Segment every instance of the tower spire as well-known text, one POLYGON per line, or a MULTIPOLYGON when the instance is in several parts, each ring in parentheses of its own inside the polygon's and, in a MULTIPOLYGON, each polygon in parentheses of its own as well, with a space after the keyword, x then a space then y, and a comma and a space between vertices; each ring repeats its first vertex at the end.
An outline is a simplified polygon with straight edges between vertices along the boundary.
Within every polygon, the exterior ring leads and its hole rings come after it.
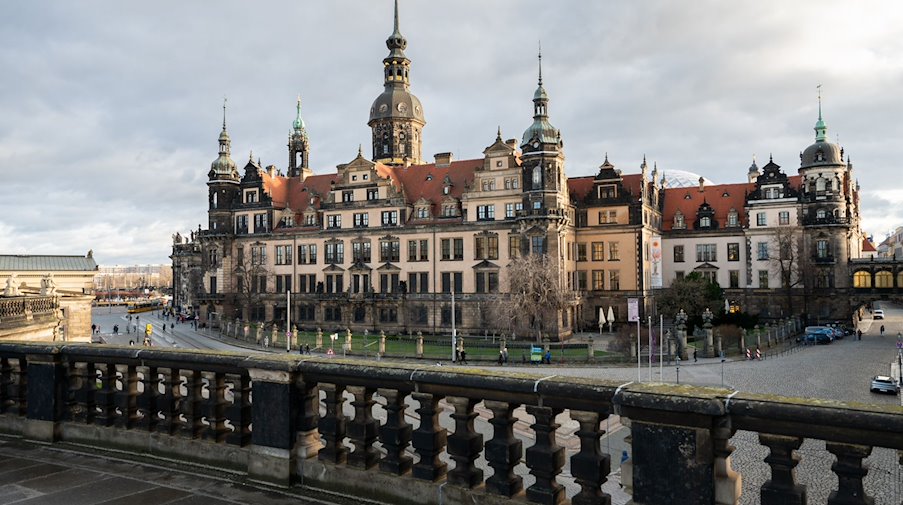
POLYGON ((540 40, 538 47, 539 47, 538 52, 538 86, 542 87, 542 57, 541 46, 541 42, 540 40))
POLYGON ((400 36, 399 26, 398 5, 398 0, 395 0, 394 5, 394 29, 393 34, 396 34, 400 36))
POLYGON ((223 131, 226 131, 226 113, 227 99, 228 98, 224 97, 223 104, 223 131))
POLYGON ((822 142, 826 141, 827 135, 827 128, 822 115, 822 99, 821 92, 822 84, 817 85, 818 107, 818 118, 815 126, 816 136, 816 142, 822 142))

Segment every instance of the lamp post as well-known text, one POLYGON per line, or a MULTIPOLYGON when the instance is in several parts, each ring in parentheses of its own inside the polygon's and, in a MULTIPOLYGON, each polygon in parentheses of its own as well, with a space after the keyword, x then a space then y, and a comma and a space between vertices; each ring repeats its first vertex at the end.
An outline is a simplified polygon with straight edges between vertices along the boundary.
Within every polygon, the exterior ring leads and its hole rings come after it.
POLYGON ((679 378, 680 366, 681 358, 678 356, 676 358, 676 384, 680 384, 679 378))

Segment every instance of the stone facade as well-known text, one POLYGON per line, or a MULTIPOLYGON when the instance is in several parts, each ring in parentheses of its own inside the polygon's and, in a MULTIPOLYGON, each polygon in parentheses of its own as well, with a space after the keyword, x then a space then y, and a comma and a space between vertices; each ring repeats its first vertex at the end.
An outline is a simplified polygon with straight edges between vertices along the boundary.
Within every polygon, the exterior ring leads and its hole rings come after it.
POLYGON ((776 318, 801 310, 782 300, 796 300, 850 286, 847 260, 860 257, 863 242, 859 224, 859 196, 850 161, 843 161, 841 148, 825 140, 826 127, 819 114, 816 142, 804 151, 798 175, 787 177, 772 160, 761 171, 754 163, 744 183, 674 187, 643 159, 637 174, 623 174, 606 158, 595 177, 567 177, 562 133, 550 123, 550 97, 543 84, 541 69, 533 100, 533 119, 520 140, 504 140, 500 130, 479 159, 455 160, 450 152, 437 154, 432 164, 421 160, 423 113, 419 100, 410 92, 410 61, 404 53, 408 43, 399 32, 397 10, 394 30, 387 43, 384 90, 373 103, 368 124, 373 132, 373 161, 362 153, 331 171, 312 170, 309 165, 310 146, 299 103, 290 135, 288 175, 250 158, 241 173, 231 158, 231 140, 224 123, 219 138, 219 155, 208 172, 209 206, 207 227, 175 242, 173 251, 174 305, 209 318, 284 321, 291 291, 291 318, 299 327, 434 333, 451 330, 452 318, 460 332, 478 334, 503 331, 491 309, 509 287, 508 266, 524 255, 541 254, 557 269, 560 289, 570 294, 547 333, 554 338, 597 327, 599 310, 611 307, 617 322, 625 322, 629 297, 640 299, 641 317, 654 313, 654 281, 660 273, 666 287, 678 276, 698 272, 718 282, 741 310, 776 318), (792 248, 797 261, 783 270, 777 241, 785 230, 795 231, 792 248), (663 262, 653 262, 651 243, 661 235, 663 262), (453 319, 451 305, 452 292, 458 298, 453 319))

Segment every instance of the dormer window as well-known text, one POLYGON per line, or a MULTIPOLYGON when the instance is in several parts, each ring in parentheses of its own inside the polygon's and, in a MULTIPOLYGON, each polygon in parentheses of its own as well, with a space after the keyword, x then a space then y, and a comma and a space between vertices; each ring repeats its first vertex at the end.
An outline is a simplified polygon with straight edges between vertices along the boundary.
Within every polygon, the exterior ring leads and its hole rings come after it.
POLYGON ((737 210, 732 208, 729 212, 727 219, 727 225, 730 227, 735 227, 739 226, 739 215, 737 210))
POLYGON ((448 195, 450 191, 450 187, 446 185, 446 186, 443 187, 443 194, 448 195))
POLYGON ((257 201, 257 191, 255 190, 245 191, 245 203, 256 203, 257 201))
POLYGON ((707 228, 711 227, 711 218, 709 217, 702 217, 701 216, 699 226, 700 224, 700 228, 707 228))
POLYGON ((361 179, 365 181, 369 179, 369 174, 363 174, 361 179))
POLYGON ((823 151, 820 150, 816 152, 815 157, 815 161, 817 162, 821 162, 825 161, 824 155, 823 151))
POLYGON ((679 211, 674 215, 673 229, 685 229, 686 227, 684 215, 679 211))
POLYGON ((617 198, 617 193, 616 186, 612 185, 599 186, 599 198, 604 199, 617 198))

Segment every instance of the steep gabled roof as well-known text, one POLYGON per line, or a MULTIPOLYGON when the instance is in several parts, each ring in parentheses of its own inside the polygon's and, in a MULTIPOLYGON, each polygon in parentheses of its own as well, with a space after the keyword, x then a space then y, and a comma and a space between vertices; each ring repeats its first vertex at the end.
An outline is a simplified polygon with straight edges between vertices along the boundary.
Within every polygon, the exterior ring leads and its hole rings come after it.
POLYGON ((743 211, 745 205, 747 192, 755 189, 755 183, 739 183, 736 184, 705 185, 702 192, 696 187, 666 188, 664 192, 664 203, 662 231, 671 231, 674 223, 674 217, 679 211, 683 214, 687 230, 694 229, 694 220, 701 205, 706 202, 714 211, 714 218, 720 229, 724 228, 730 208, 736 209, 739 215, 739 225, 746 226, 746 217, 743 211))
POLYGON ((875 247, 868 238, 863 238, 862 247, 862 252, 877 252, 877 249, 875 247))

